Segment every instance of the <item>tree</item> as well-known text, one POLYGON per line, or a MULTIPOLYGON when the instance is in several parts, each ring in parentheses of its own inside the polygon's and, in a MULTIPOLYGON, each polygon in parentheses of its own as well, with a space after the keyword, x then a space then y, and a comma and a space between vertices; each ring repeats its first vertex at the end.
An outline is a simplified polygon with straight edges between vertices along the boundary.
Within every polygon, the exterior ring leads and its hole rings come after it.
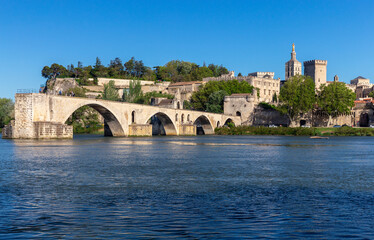
POLYGON ((305 113, 311 110, 314 106, 316 100, 315 95, 315 85, 312 79, 308 77, 301 75, 296 75, 296 76, 289 78, 281 89, 280 92, 279 99, 281 103, 279 110, 288 116, 291 122, 291 125, 295 123, 301 113, 305 113))
POLYGON ((374 91, 373 91, 369 93, 368 96, 369 97, 374 98, 374 91))
POLYGON ((104 90, 102 95, 102 99, 106 100, 117 101, 118 99, 119 98, 117 89, 115 87, 115 82, 112 80, 108 82, 110 83, 104 84, 104 90))
POLYGON ((242 75, 239 71, 238 77, 242 77, 242 75))
POLYGON ((208 67, 212 72, 214 77, 218 77, 224 74, 228 74, 229 73, 227 69, 228 68, 223 67, 222 65, 220 66, 212 64, 209 64, 208 67))
POLYGON ((54 63, 50 66, 52 67, 44 66, 44 68, 42 70, 42 76, 47 79, 56 79, 56 77, 65 73, 66 72, 67 72, 66 68, 64 66, 54 63))
POLYGON ((130 82, 129 89, 124 89, 122 99, 122 101, 126 102, 135 103, 143 103, 142 101, 143 93, 141 89, 141 85, 139 80, 133 80, 130 82))
POLYGON ((195 69, 191 74, 191 81, 202 81, 203 78, 209 77, 213 77, 213 72, 207 67, 202 67, 195 69))
POLYGON ((126 73, 131 76, 133 76, 135 71, 135 58, 133 57, 128 61, 124 64, 124 65, 126 69, 126 73))
POLYGON ((108 72, 110 77, 120 77, 124 72, 124 67, 121 60, 118 57, 113 60, 110 61, 110 64, 108 68, 108 72))
MULTIPOLYGON (((216 94, 210 95, 213 93, 222 90, 227 94, 225 95, 230 95, 234 93, 253 93, 253 87, 248 82, 244 81, 238 82, 240 81, 233 79, 235 80, 221 81, 209 81, 204 85, 200 87, 200 89, 192 94, 190 102, 193 109, 203 111, 208 111, 206 103, 213 104, 212 99, 216 99, 217 103, 223 111, 223 103, 219 99, 220 94, 214 95, 216 94)), ((213 110, 213 107, 210 107, 209 110, 213 110)))
POLYGON ((7 125, 13 118, 14 120, 14 103, 11 99, 5 98, 0 98, 0 128, 4 127, 4 125, 7 125))
POLYGON ((206 105, 206 111, 216 113, 222 113, 223 111, 223 107, 224 97, 228 95, 226 91, 222 90, 220 90, 210 94, 208 98, 208 102, 204 104, 206 105))
POLYGON ((329 128, 331 121, 332 117, 342 114, 346 114, 350 113, 351 109, 354 105, 354 101, 356 97, 355 93, 351 90, 346 87, 345 83, 339 82, 333 82, 328 85, 321 85, 317 100, 319 109, 328 115, 329 119, 327 125, 329 128))

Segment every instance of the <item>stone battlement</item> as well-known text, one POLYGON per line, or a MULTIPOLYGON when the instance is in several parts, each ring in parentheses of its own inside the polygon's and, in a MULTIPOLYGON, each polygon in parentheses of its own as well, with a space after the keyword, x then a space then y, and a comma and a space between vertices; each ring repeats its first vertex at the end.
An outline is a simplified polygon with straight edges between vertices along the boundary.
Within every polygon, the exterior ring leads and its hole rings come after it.
POLYGON ((304 66, 307 65, 313 65, 318 64, 327 65, 327 60, 307 60, 309 61, 304 61, 304 66))

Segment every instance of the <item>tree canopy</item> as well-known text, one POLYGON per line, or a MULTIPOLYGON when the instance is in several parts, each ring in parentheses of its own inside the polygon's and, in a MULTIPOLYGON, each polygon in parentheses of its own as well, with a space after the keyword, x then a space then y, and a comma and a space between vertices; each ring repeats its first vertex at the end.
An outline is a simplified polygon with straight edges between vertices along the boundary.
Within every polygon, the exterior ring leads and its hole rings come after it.
POLYGON ((108 82, 110 83, 104 84, 104 90, 102 95, 102 99, 106 100, 117 101, 119 98, 118 92, 116 88, 115 87, 115 82, 112 80, 108 82))
POLYGON ((158 80, 177 82, 186 81, 200 81, 205 77, 217 77, 228 72, 227 68, 213 64, 200 66, 195 63, 177 60, 168 61, 164 66, 157 66, 152 68, 144 65, 143 60, 138 60, 133 57, 124 63, 118 57, 113 60, 111 60, 109 66, 104 66, 98 56, 94 66, 84 66, 82 62, 79 61, 76 68, 72 63, 65 68, 64 66, 54 63, 50 66, 45 66, 42 71, 42 76, 49 80, 57 77, 66 78, 76 78, 81 85, 85 85, 90 84, 86 81, 90 78, 96 79, 100 77, 112 78, 143 79, 151 81, 158 80))
POLYGON ((223 98, 234 93, 253 93, 253 87, 248 82, 244 81, 238 82, 240 81, 233 79, 235 80, 221 81, 208 81, 205 85, 201 86, 199 90, 193 93, 190 100, 190 104, 187 104, 188 107, 189 105, 192 109, 202 111, 223 112, 223 98))
POLYGON ((342 114, 346 114, 350 113, 351 109, 354 105, 354 101, 356 97, 355 93, 351 90, 346 87, 345 83, 339 82, 333 82, 328 85, 321 85, 317 100, 318 108, 329 116, 329 118, 327 126, 329 126, 331 121, 331 117, 342 114))
POLYGON ((144 94, 141 89, 141 85, 139 80, 134 80, 132 81, 131 81, 128 89, 124 89, 123 95, 122 97, 122 101, 126 102, 142 104, 150 104, 151 100, 151 98, 160 97, 171 99, 173 99, 175 95, 161 93, 156 91, 150 92, 144 94))
POLYGON ((4 127, 4 125, 7 125, 13 118, 14 120, 14 104, 13 100, 6 98, 0 98, 0 128, 4 127))
POLYGON ((291 121, 291 125, 298 118, 301 113, 305 113, 313 109, 315 102, 316 102, 315 85, 312 78, 301 75, 297 75, 292 77, 287 80, 282 88, 281 87, 279 98, 281 104, 279 108, 280 111, 288 115, 291 121))

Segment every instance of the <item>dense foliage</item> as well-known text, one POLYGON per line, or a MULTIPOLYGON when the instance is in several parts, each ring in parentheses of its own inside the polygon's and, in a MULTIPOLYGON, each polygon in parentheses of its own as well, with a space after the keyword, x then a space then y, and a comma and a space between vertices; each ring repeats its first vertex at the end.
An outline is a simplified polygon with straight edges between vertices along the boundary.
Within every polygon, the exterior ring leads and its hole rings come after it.
POLYGON ((261 126, 233 126, 229 127, 220 127, 215 129, 215 133, 219 135, 277 135, 300 136, 374 136, 374 128, 354 128, 350 127, 330 128, 312 128, 294 127, 296 128, 288 127, 280 127, 272 128, 261 126))
POLYGON ((238 80, 230 80, 228 81, 208 81, 205 85, 201 86, 199 90, 193 93, 191 97, 190 104, 185 105, 185 109, 187 105, 191 109, 202 111, 208 111, 218 113, 223 113, 223 102, 224 96, 230 95, 234 93, 253 93, 253 87, 248 82, 244 81, 239 82, 238 80))
POLYGON ((13 100, 6 98, 0 98, 0 128, 4 127, 4 125, 7 125, 13 118, 14 120, 14 104, 13 100))
POLYGON ((173 60, 167 63, 163 66, 155 66, 153 71, 151 67, 145 66, 143 62, 133 57, 123 64, 121 58, 116 58, 110 61, 109 66, 104 66, 99 58, 96 58, 96 62, 94 66, 85 66, 79 61, 76 68, 72 63, 65 68, 64 66, 54 63, 50 66, 45 66, 42 71, 42 76, 48 79, 55 79, 56 77, 67 78, 76 78, 81 85, 89 85, 88 78, 96 79, 100 77, 112 78, 143 79, 152 81, 157 80, 162 80, 175 82, 186 81, 199 81, 206 77, 216 77, 229 72, 226 67, 210 64, 206 68, 205 64, 201 67, 194 63, 176 60, 173 60))
POLYGON ((281 89, 279 97, 280 103, 280 107, 278 108, 282 113, 287 114, 291 121, 291 123, 298 119, 299 115, 302 113, 306 113, 311 110, 312 110, 316 101, 315 90, 315 85, 313 80, 309 77, 301 75, 296 75, 296 76, 289 78, 281 89))
POLYGON ((115 87, 115 82, 112 80, 108 82, 110 83, 104 84, 104 89, 102 95, 102 99, 106 100, 117 101, 119 100, 118 90, 115 87))
POLYGON ((139 80, 134 80, 130 82, 129 89, 124 89, 123 95, 122 97, 122 101, 126 102, 142 104, 150 104, 152 98, 160 97, 164 98, 173 99, 175 95, 161 93, 156 91, 150 92, 144 94, 141 89, 141 85, 139 80))
POLYGON ((329 118, 327 126, 330 126, 331 118, 342 114, 346 114, 350 113, 351 109, 354 105, 354 101, 356 97, 355 93, 351 90, 346 87, 345 83, 339 82, 333 82, 328 85, 322 85, 320 89, 319 93, 317 97, 318 108, 329 116, 329 118))

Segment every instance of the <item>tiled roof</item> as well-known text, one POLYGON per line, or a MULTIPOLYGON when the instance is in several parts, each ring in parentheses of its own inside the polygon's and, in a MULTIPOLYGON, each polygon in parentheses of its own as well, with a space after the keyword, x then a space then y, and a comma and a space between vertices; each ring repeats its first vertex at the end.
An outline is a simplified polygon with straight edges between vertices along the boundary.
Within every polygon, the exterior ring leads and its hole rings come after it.
POLYGON ((161 105, 167 105, 171 104, 173 100, 171 99, 163 99, 163 101, 162 99, 158 105, 160 106, 161 105))

